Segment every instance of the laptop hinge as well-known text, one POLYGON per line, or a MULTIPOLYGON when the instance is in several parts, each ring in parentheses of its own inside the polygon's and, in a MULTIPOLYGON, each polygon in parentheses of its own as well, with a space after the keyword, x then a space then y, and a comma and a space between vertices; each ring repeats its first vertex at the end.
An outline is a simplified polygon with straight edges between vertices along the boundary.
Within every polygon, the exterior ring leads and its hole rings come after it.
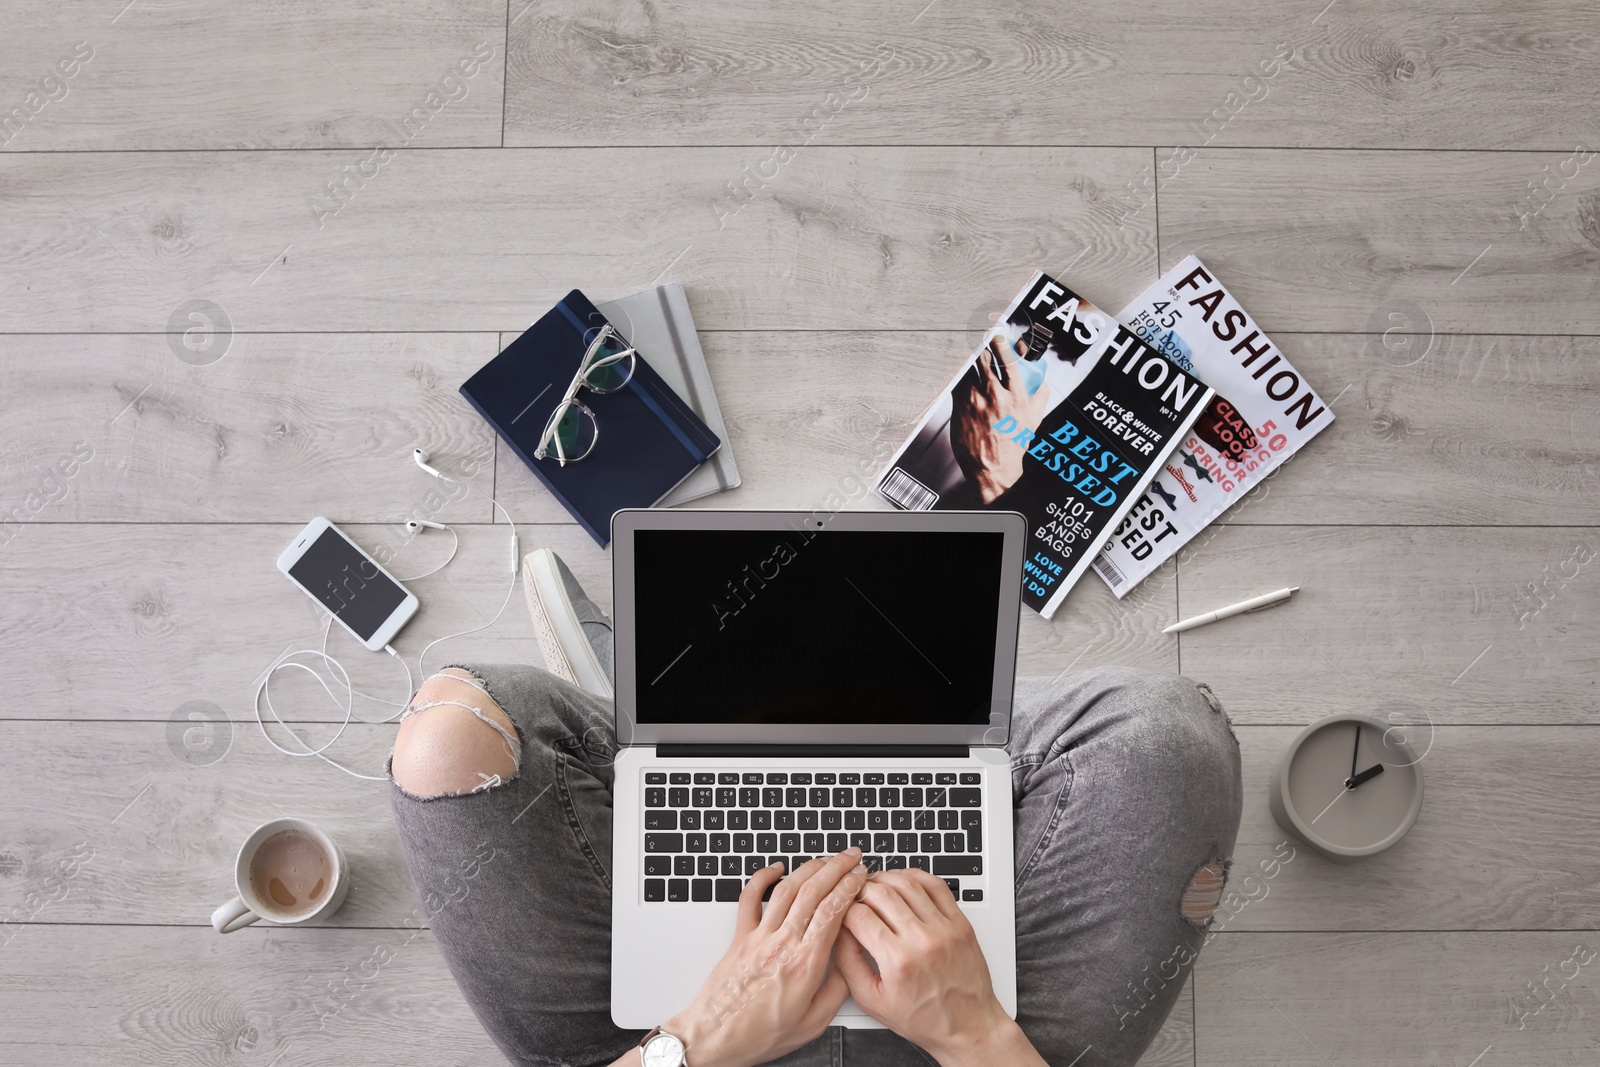
POLYGON ((750 744, 684 743, 680 744, 659 744, 655 746, 656 756, 666 758, 914 758, 965 759, 970 757, 970 746, 957 744, 941 745, 902 745, 750 744))

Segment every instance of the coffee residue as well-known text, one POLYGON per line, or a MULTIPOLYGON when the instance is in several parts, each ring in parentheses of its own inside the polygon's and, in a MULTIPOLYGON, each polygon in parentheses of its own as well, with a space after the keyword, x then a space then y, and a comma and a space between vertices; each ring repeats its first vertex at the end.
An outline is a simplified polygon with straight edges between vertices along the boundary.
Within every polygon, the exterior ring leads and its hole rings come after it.
POLYGON ((293 908, 298 901, 278 877, 271 877, 268 886, 269 896, 275 903, 285 908, 293 908))
POLYGON ((297 829, 287 828, 272 834, 262 842, 252 860, 249 873, 252 890, 260 902, 271 906, 280 918, 291 920, 302 917, 314 911, 331 884, 334 873, 334 862, 316 838, 297 829))

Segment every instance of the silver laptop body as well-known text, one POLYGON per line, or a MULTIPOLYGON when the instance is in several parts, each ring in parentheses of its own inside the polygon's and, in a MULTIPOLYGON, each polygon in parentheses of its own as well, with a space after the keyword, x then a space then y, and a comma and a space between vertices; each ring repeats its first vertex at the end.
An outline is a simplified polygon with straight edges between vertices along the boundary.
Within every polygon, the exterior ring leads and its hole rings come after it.
MULTIPOLYGON (((651 1029, 686 1007, 732 941, 739 890, 754 870, 781 857, 787 864, 861 843, 869 867, 924 866, 949 881, 980 941, 999 1000, 1013 1017, 1016 1011, 1013 822, 1008 754, 1025 520, 1010 512, 796 512, 630 510, 613 516, 617 735, 613 848, 612 1015, 622 1028, 651 1029)), ((877 1027, 850 999, 834 1025, 877 1027)))

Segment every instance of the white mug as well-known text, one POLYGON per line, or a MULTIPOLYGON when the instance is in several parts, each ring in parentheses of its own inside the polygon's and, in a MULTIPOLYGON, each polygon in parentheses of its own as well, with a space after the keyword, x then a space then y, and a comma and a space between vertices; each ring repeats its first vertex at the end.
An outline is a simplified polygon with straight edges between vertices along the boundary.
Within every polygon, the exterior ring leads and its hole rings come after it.
POLYGON ((211 924, 220 933, 230 933, 263 919, 281 925, 298 925, 328 916, 341 906, 349 890, 348 866, 342 851, 330 837, 314 824, 298 818, 282 818, 269 821, 256 828, 239 849, 235 866, 236 896, 212 913, 211 924), (260 847, 270 836, 285 830, 296 830, 317 841, 332 863, 332 888, 317 907, 303 914, 288 914, 269 899, 262 899, 251 887, 250 868, 260 847))

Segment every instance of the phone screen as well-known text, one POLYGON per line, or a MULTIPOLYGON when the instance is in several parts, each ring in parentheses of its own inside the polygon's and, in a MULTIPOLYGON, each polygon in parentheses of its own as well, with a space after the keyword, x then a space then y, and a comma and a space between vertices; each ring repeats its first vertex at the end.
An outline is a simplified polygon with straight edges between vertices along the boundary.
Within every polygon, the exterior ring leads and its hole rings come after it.
POLYGON ((317 539, 289 569, 289 575, 364 641, 370 638, 406 598, 406 591, 386 575, 338 530, 330 526, 323 531, 317 539))

